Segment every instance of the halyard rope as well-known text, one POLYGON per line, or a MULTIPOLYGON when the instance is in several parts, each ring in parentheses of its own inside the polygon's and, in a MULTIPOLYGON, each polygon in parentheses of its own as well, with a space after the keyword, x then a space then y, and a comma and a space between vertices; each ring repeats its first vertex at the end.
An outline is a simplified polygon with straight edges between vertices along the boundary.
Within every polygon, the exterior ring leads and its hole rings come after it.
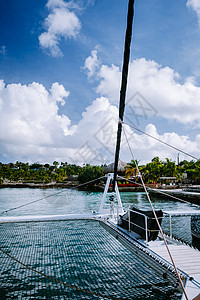
POLYGON ((137 161, 136 161, 129 143, 127 137, 124 127, 123 125, 122 127, 125 137, 126 141, 131 154, 136 166, 138 174, 140 178, 144 189, 148 200, 150 204, 152 210, 157 223, 159 229, 166 247, 167 250, 171 261, 173 265, 179 281, 186 299, 187 300, 189 300, 187 295, 182 281, 179 273, 177 269, 171 253, 169 249, 168 245, 161 227, 155 211, 153 206, 149 195, 145 184, 144 183, 143 179, 138 166, 137 161))

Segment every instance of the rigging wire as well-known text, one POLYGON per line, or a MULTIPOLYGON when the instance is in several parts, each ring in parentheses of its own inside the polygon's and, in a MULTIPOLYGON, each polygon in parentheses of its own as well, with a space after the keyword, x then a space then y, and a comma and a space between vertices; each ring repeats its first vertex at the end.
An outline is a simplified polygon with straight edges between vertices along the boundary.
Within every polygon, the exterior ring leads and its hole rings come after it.
POLYGON ((174 146, 159 139, 139 129, 138 128, 123 121, 121 121, 121 123, 126 125, 136 130, 141 133, 142 133, 147 136, 150 137, 155 140, 158 141, 163 144, 168 146, 169 147, 170 147, 188 156, 197 160, 198 161, 199 159, 192 155, 174 146))
POLYGON ((136 166, 138 174, 140 178, 144 189, 148 200, 150 204, 152 210, 157 223, 159 229, 166 247, 168 253, 171 261, 174 267, 174 269, 176 273, 180 284, 186 299, 187 300, 189 300, 187 294, 185 290, 185 288, 181 279, 180 274, 179 274, 176 266, 169 248, 166 240, 162 229, 158 219, 152 203, 148 192, 146 186, 144 182, 140 171, 137 163, 133 154, 133 152, 128 141, 126 133, 123 126, 122 126, 125 137, 127 143, 131 154, 136 166))
MULTIPOLYGON (((199 205, 197 204, 191 203, 187 201, 172 195, 167 193, 163 191, 162 191, 149 187, 146 186, 146 187, 148 190, 153 191, 160 194, 170 197, 181 202, 189 204, 198 208, 199 208, 199 205)), ((131 182, 129 183, 134 183, 140 186, 144 186, 143 185, 135 181, 133 181, 124 177, 118 175, 118 177, 125 180, 131 182)))
MULTIPOLYGON (((29 202, 21 205, 4 211, 0 213, 0 215, 1 215, 10 211, 12 211, 26 206, 40 201, 56 195, 63 193, 65 190, 66 192, 66 188, 62 190, 43 197, 29 202)), ((105 178, 105 176, 102 176, 102 177, 86 182, 87 183, 80 184, 71 188, 71 189, 75 189, 88 184, 99 180, 105 178)))

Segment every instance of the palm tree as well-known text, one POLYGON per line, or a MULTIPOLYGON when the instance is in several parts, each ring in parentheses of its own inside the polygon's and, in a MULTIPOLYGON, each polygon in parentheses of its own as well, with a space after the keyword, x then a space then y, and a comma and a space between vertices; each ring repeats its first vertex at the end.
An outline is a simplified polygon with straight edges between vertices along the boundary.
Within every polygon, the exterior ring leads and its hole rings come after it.
POLYGON ((57 161, 54 161, 53 164, 55 168, 57 168, 59 164, 57 161))
POLYGON ((177 174, 177 167, 175 163, 176 162, 174 162, 170 159, 166 158, 166 162, 163 163, 163 172, 162 176, 171 177, 175 177, 177 174))
POLYGON ((125 167, 126 171, 125 172, 125 176, 126 178, 135 177, 137 181, 137 175, 139 175, 137 171, 137 166, 138 166, 139 168, 139 161, 137 160, 133 161, 135 160, 131 160, 131 162, 126 164, 128 165, 125 167), (136 163, 137 165, 136 167, 136 163))
POLYGON ((160 157, 154 157, 151 162, 146 164, 147 165, 143 168, 144 176, 145 178, 148 183, 152 183, 155 182, 155 183, 159 182, 159 178, 162 176, 163 170, 163 162, 158 158, 160 157))

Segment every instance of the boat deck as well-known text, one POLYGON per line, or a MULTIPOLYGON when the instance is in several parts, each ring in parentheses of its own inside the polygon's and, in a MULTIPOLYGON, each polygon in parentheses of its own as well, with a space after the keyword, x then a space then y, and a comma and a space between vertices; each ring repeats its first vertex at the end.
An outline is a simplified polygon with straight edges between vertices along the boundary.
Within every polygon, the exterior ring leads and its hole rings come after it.
POLYGON ((173 280, 169 280, 160 275, 156 268, 152 268, 142 259, 128 249, 102 227, 100 222, 92 220, 77 220, 70 216, 66 216, 66 220, 60 220, 65 216, 60 216, 58 220, 46 221, 44 219, 39 222, 34 220, 18 222, 8 222, 0 224, 0 241, 1 245, 0 252, 0 294, 3 299, 115 299, 169 299, 181 299, 181 295, 177 288, 177 282, 173 280))
MULTIPOLYGON (((175 242, 168 245, 171 253, 177 268, 187 274, 188 274, 189 278, 195 278, 193 279, 199 283, 195 288, 195 285, 191 285, 189 281, 187 285, 186 286, 187 293, 189 294, 191 298, 189 299, 193 299, 193 297, 197 296, 198 292, 200 293, 200 251, 178 242, 175 242)), ((162 241, 155 242, 155 241, 149 243, 149 248, 155 253, 170 263, 171 263, 167 250, 162 241)))
MULTIPOLYGON (((15 299, 22 297, 32 299, 54 299, 67 296, 78 299, 137 299, 169 299, 181 299, 180 291, 177 287, 177 279, 170 264, 165 247, 155 242, 145 245, 144 241, 136 240, 131 233, 125 232, 114 223, 107 220, 106 216, 93 213, 83 215, 37 216, 15 217, 1 217, 0 222, 0 240, 1 244, 0 253, 1 262, 0 271, 2 280, 0 291, 1 295, 15 299)), ((186 273, 181 272, 183 278, 192 277, 197 281, 197 285, 188 281, 187 287, 188 295, 196 296, 200 290, 200 252, 177 242, 177 245, 169 245, 178 268, 186 273)))
MULTIPOLYGON (((168 237, 166 237, 170 251, 175 262, 176 266, 181 274, 185 274, 187 277, 186 285, 185 285, 187 296, 188 294, 189 299, 193 299, 199 294, 200 296, 200 251, 178 241, 173 239, 173 240, 168 237)), ((160 264, 166 263, 174 269, 165 245, 160 235, 160 240, 152 241, 147 244, 142 240, 137 240, 138 243, 144 247, 143 249, 145 252, 145 246, 150 256, 154 257, 154 260, 160 261, 160 264)), ((129 238, 133 240, 133 244, 135 239, 133 233, 121 228, 113 223, 113 227, 114 225, 119 233, 120 231, 129 237, 129 238)), ((183 295, 181 300, 185 300, 185 296, 183 295)), ((154 263, 150 262, 153 266, 154 263)), ((109 225, 112 227, 112 224, 109 225)))
MULTIPOLYGON (((177 267, 178 268, 187 274, 195 279, 199 278, 200 280, 200 253, 199 251, 189 247, 185 245, 176 245, 172 244, 167 246, 169 247, 169 248, 173 258, 177 267)), ((158 243, 154 242, 148 247, 161 257, 169 262, 171 262, 169 256, 165 247, 161 247, 159 242, 159 245, 158 243)))

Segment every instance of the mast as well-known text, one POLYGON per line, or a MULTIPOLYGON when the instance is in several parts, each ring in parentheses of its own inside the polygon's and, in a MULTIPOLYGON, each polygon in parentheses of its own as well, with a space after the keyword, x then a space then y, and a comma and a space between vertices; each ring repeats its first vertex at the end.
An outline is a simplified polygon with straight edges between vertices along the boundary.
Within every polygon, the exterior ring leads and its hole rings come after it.
POLYGON ((117 172, 119 157, 121 139, 122 127, 121 121, 123 121, 125 106, 126 92, 127 86, 128 70, 130 54, 130 47, 132 35, 132 30, 134 11, 134 4, 135 0, 129 0, 128 8, 127 23, 124 51, 122 77, 120 94, 119 115, 119 121, 118 125, 117 138, 115 156, 114 170, 113 187, 113 191, 115 191, 115 185, 117 176, 117 172))

